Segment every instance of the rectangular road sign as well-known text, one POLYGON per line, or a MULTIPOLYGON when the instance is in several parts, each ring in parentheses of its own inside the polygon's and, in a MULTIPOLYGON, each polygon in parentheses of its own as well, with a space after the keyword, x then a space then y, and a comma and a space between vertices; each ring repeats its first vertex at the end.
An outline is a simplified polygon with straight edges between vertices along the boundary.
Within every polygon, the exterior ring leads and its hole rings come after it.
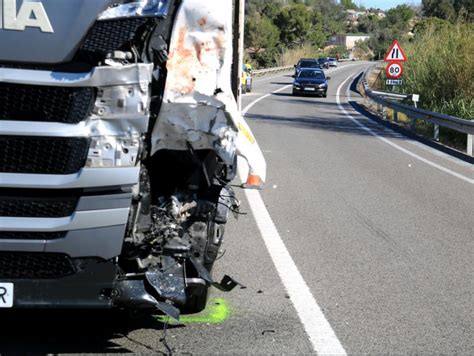
POLYGON ((386 85, 399 86, 403 84, 403 80, 399 80, 387 79, 386 81, 386 85))

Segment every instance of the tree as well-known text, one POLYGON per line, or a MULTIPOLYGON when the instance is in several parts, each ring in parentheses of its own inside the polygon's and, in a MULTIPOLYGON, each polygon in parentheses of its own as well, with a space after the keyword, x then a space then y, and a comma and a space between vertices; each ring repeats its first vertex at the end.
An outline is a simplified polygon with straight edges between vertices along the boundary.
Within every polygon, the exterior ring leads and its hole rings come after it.
POLYGON ((417 37, 423 36, 428 32, 435 33, 444 30, 453 26, 455 26, 448 21, 435 17, 429 17, 431 18, 426 18, 416 24, 414 32, 417 37))
POLYGON ((391 9, 386 12, 386 16, 382 22, 382 27, 392 28, 397 30, 403 33, 407 31, 409 27, 410 20, 415 16, 415 12, 410 6, 406 5, 399 5, 396 7, 391 9))
POLYGON ((450 21, 454 21, 456 17, 456 12, 454 6, 454 0, 422 0, 422 3, 425 16, 430 17, 436 17, 450 21))
POLYGON ((261 50, 275 47, 279 40, 280 33, 277 27, 273 23, 273 22, 266 17, 262 17, 258 12, 256 15, 247 17, 246 21, 245 40, 245 44, 247 48, 252 47, 257 54, 261 50))
POLYGON ((425 16, 430 17, 436 17, 453 22, 460 20, 470 22, 474 21, 474 0, 423 0, 422 3, 425 16))
POLYGON ((353 10, 357 9, 357 5, 352 2, 352 0, 341 0, 342 7, 343 5, 346 10, 352 9, 353 10))
POLYGON ((304 44, 312 26, 311 17, 312 12, 303 4, 295 4, 283 8, 276 18, 275 23, 281 31, 280 36, 281 41, 288 47, 292 48, 298 46, 302 47, 304 44))
POLYGON ((371 15, 366 15, 362 16, 359 18, 357 28, 358 32, 367 33, 372 33, 376 31, 380 28, 380 21, 377 15, 375 15, 369 14, 371 15))

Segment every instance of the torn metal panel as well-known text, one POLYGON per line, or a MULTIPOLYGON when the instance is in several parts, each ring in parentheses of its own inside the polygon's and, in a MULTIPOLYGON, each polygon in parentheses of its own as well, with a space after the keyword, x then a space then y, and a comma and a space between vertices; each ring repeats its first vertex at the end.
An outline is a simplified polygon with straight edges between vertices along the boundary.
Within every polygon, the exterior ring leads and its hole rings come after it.
POLYGON ((169 58, 167 64, 168 74, 161 111, 153 132, 153 143, 152 154, 161 149, 187 150, 187 142, 195 149, 215 149, 225 162, 232 163, 235 153, 235 142, 238 131, 234 117, 239 114, 231 90, 232 37, 232 0, 214 0, 203 2, 196 0, 184 0, 179 10, 174 26, 171 40, 169 58))
POLYGON ((238 150, 239 127, 247 127, 247 132, 251 132, 239 112, 231 87, 231 75, 233 56, 232 29, 232 17, 233 7, 232 0, 211 0, 204 2, 197 0, 183 0, 174 25, 167 65, 168 73, 163 102, 152 136, 152 154, 162 149, 187 150, 189 143, 195 149, 214 149, 225 163, 232 164, 237 153, 245 154, 248 163, 265 179, 265 166, 263 157, 257 145, 241 144, 242 148, 238 150))
POLYGON ((130 138, 148 131, 150 96, 150 84, 152 80, 153 64, 134 64, 128 65, 96 67, 87 73, 69 73, 15 69, 4 68, 0 73, 0 82, 23 85, 26 83, 37 86, 88 87, 97 87, 97 97, 88 118, 75 125, 46 122, 39 122, 27 127, 20 121, 2 121, 2 133, 7 135, 56 136, 68 137, 75 136, 90 137, 113 136, 126 136, 130 138))
POLYGON ((94 67, 91 72, 77 73, 35 70, 8 68, 3 68, 0 72, 0 82, 16 84, 57 86, 62 87, 101 87, 119 85, 125 85, 139 83, 150 83, 153 69, 153 64, 138 63, 138 64, 114 66, 108 66, 94 67))

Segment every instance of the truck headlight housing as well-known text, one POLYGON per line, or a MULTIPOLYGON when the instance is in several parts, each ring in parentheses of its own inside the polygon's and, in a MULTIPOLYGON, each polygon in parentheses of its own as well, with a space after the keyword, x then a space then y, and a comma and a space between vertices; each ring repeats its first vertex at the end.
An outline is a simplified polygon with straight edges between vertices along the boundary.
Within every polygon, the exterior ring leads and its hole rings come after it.
POLYGON ((86 166, 90 168, 109 168, 134 167, 137 165, 142 146, 140 136, 138 135, 134 135, 125 137, 117 136, 98 136, 92 137, 87 160, 86 166))
POLYGON ((98 20, 105 20, 122 18, 139 17, 163 17, 167 15, 169 10, 170 0, 132 0, 122 4, 118 4, 114 5, 103 12, 98 18, 98 20))

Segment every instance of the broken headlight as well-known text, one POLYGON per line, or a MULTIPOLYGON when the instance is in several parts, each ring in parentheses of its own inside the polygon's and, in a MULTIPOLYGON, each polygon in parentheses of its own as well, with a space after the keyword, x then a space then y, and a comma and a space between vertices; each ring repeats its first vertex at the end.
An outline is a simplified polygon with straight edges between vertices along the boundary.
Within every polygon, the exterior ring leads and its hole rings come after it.
POLYGON ((139 17, 163 17, 167 15, 170 3, 170 0, 134 0, 121 4, 117 4, 111 7, 106 10, 99 16, 98 20, 105 20, 122 18, 139 17))
POLYGON ((138 159, 141 152, 141 140, 139 135, 127 136, 129 137, 105 136, 92 137, 87 160, 86 166, 90 168, 108 168, 133 167, 137 165, 138 159))

